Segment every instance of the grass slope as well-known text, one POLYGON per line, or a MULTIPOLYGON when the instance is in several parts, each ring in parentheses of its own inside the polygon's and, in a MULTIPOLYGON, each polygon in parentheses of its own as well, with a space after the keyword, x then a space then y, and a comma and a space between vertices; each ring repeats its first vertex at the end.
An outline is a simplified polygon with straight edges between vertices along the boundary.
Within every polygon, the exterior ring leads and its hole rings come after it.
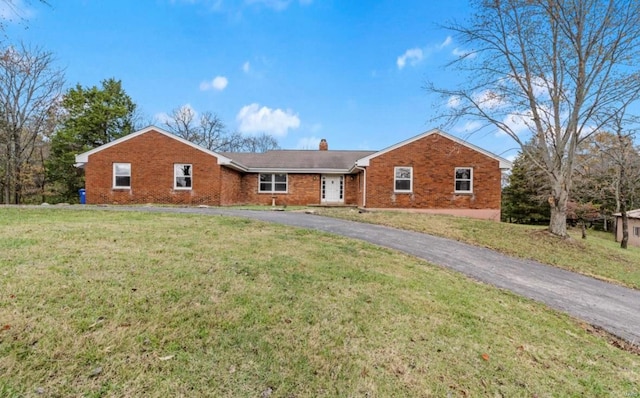
POLYGON ((640 290, 640 248, 632 247, 626 250, 621 249, 611 233, 588 231, 586 240, 581 239, 579 230, 569 232, 573 239, 559 239, 548 234, 545 227, 541 227, 503 223, 491 221, 449 216, 387 211, 381 211, 361 213, 354 209, 320 208, 314 211, 322 215, 407 229, 453 239, 493 249, 513 256, 535 260, 544 263, 634 288, 640 290))
POLYGON ((616 349, 588 333, 572 319, 534 303, 404 255, 350 239, 242 219, 165 214, 0 208, 0 397, 44 396, 126 397, 209 396, 248 397, 528 396, 636 396, 640 395, 640 357, 616 349))

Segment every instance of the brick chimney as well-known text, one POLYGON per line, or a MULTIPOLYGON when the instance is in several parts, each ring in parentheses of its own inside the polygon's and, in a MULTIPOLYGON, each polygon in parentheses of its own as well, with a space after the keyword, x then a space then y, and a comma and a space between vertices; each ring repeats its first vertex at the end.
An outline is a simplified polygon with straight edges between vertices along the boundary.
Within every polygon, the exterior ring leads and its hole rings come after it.
POLYGON ((319 144, 319 150, 322 151, 327 151, 328 149, 328 144, 326 140, 326 139, 322 138, 319 144))

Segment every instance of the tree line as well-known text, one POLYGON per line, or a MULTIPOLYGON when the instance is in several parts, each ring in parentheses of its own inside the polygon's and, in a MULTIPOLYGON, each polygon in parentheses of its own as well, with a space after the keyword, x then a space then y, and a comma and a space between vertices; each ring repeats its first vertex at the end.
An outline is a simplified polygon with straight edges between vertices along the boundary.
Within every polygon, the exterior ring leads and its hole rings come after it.
MULTIPOLYGON (((597 222, 606 230, 611 230, 613 226, 614 214, 640 207, 640 148, 634 144, 633 137, 629 135, 619 135, 606 131, 601 131, 594 134, 580 144, 576 158, 576 165, 572 177, 574 182, 570 191, 567 218, 570 223, 584 225, 597 222)), ((503 221, 528 224, 544 224, 549 222, 550 208, 548 201, 551 190, 550 184, 542 172, 525 152, 520 152, 514 162, 508 180, 508 184, 503 190, 502 215, 503 221)), ((536 156, 535 148, 529 148, 528 152, 536 156)))
MULTIPOLYGON (((84 186, 83 171, 75 166, 75 155, 92 149, 124 136, 144 126, 136 104, 123 88, 121 81, 111 78, 103 80, 99 86, 86 87, 79 84, 64 91, 65 82, 63 70, 55 68, 53 54, 40 48, 8 45, 0 51, 0 203, 15 204, 50 202, 77 202, 78 190, 84 186)), ((211 112, 205 112, 198 117, 191 108, 183 107, 173 111, 161 124, 169 131, 212 151, 239 152, 262 152, 279 147, 276 139, 269 135, 247 136, 228 130, 220 118, 211 112)))

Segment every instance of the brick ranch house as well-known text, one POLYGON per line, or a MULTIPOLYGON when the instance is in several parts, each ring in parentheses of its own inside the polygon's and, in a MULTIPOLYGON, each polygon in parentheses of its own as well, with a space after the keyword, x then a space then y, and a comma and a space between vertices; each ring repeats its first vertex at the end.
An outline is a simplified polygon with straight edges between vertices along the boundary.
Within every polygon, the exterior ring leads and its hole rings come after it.
POLYGON ((510 162, 462 140, 435 129, 398 143, 380 151, 355 151, 329 150, 327 142, 323 139, 318 150, 276 150, 263 153, 218 153, 210 151, 156 127, 151 126, 76 156, 77 166, 85 169, 86 204, 140 204, 149 203, 222 206, 243 204, 278 205, 351 205, 369 209, 408 209, 499 220, 501 201, 501 179, 503 170, 512 167, 510 162))

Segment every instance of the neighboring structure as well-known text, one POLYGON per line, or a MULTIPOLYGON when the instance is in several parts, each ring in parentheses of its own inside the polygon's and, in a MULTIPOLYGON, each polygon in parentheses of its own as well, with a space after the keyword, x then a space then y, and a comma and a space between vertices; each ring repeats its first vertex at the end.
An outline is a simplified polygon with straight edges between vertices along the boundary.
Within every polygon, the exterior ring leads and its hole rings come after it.
POLYGON ((77 166, 85 168, 86 204, 112 203, 116 204, 151 203, 222 206, 243 204, 282 205, 351 205, 365 208, 410 209, 499 220, 500 215, 502 171, 511 167, 510 162, 464 141, 435 129, 404 141, 380 151, 352 151, 330 150, 325 139, 320 142, 319 150, 279 150, 262 153, 215 153, 158 128, 151 126, 84 153, 76 156, 77 166))
MULTIPOLYGON (((640 246, 640 208, 635 210, 629 211, 627 212, 628 220, 628 246, 640 246)), ((622 229, 622 216, 619 212, 615 214, 616 218, 616 241, 621 243, 623 230, 622 229)))

